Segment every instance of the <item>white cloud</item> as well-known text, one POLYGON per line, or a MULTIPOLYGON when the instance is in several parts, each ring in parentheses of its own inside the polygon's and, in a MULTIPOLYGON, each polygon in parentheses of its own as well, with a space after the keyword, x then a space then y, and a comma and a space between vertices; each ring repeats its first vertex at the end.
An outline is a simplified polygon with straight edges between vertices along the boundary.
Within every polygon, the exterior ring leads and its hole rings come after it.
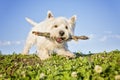
POLYGON ((99 40, 102 42, 104 42, 108 40, 112 39, 116 40, 114 39, 120 39, 120 34, 113 34, 113 32, 108 30, 109 31, 104 31, 105 35, 102 36, 99 40))
POLYGON ((115 38, 120 39, 120 35, 114 35, 115 38))
POLYGON ((87 36, 91 39, 90 40, 94 38, 95 38, 95 34, 91 34, 87 36))
POLYGON ((22 44, 24 42, 22 41, 14 41, 13 44, 18 45, 22 44))
POLYGON ((118 34, 114 34, 116 35, 112 34, 110 35, 105 35, 99 39, 101 42, 104 42, 108 40, 109 39, 120 39, 120 35, 118 34))
POLYGON ((108 34, 112 34, 112 31, 104 31, 104 33, 108 34))
POLYGON ((100 41, 103 42, 107 40, 108 38, 108 36, 102 36, 104 37, 100 38, 100 41))
POLYGON ((21 41, 0 41, 0 46, 6 46, 15 45, 19 45, 24 43, 24 40, 19 40, 21 41))
POLYGON ((0 41, 0 46, 12 45, 11 44, 11 42, 9 41, 0 41))

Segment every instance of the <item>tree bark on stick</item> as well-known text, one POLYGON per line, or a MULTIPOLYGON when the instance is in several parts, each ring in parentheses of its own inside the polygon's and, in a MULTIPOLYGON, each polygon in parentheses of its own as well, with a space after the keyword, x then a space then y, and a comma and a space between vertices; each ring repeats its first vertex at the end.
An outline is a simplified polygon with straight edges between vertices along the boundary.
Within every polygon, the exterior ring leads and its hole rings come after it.
MULTIPOLYGON (((90 38, 86 36, 76 36, 72 35, 68 40, 73 40, 78 41, 79 39, 82 40, 86 40, 90 38)), ((32 33, 38 36, 42 36, 48 38, 50 38, 50 33, 46 32, 41 32, 33 31, 32 33)))

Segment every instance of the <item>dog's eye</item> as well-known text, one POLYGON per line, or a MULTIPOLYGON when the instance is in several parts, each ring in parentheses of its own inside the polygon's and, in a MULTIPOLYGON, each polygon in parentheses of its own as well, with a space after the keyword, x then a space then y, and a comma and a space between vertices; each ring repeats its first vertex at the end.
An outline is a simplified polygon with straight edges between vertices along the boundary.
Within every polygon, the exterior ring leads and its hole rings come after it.
POLYGON ((54 28, 57 28, 59 26, 55 25, 54 24, 54 28))
POLYGON ((68 29, 68 26, 65 26, 66 29, 68 29))

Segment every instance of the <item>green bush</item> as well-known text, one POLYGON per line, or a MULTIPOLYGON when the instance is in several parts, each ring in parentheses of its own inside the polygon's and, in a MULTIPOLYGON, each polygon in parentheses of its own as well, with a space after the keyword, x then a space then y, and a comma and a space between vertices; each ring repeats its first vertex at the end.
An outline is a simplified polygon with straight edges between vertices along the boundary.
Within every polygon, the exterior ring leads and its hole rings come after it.
POLYGON ((105 52, 105 51, 101 53, 84 55, 85 54, 80 53, 76 53, 77 57, 74 59, 69 59, 61 56, 55 55, 51 55, 53 56, 49 59, 44 61, 42 61, 35 55, 23 55, 19 54, 5 55, 1 54, 0 57, 0 80, 120 80, 120 52, 119 50, 115 50, 110 52, 105 52))

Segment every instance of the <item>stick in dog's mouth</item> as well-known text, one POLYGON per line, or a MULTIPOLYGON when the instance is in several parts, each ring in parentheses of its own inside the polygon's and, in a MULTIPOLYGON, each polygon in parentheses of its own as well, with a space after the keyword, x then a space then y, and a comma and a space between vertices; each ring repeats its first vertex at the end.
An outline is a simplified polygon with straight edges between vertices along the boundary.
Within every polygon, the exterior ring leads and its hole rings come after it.
POLYGON ((33 31, 32 33, 38 36, 42 36, 48 38, 50 38, 50 33, 44 32, 39 32, 33 31))
MULTIPOLYGON (((82 40, 86 40, 90 38, 86 36, 73 36, 73 35, 67 40, 70 40, 74 39, 72 40, 78 41, 79 39, 82 40)), ((48 38, 50 38, 50 33, 46 32, 41 32, 33 31, 32 33, 38 36, 42 36, 48 38)))

